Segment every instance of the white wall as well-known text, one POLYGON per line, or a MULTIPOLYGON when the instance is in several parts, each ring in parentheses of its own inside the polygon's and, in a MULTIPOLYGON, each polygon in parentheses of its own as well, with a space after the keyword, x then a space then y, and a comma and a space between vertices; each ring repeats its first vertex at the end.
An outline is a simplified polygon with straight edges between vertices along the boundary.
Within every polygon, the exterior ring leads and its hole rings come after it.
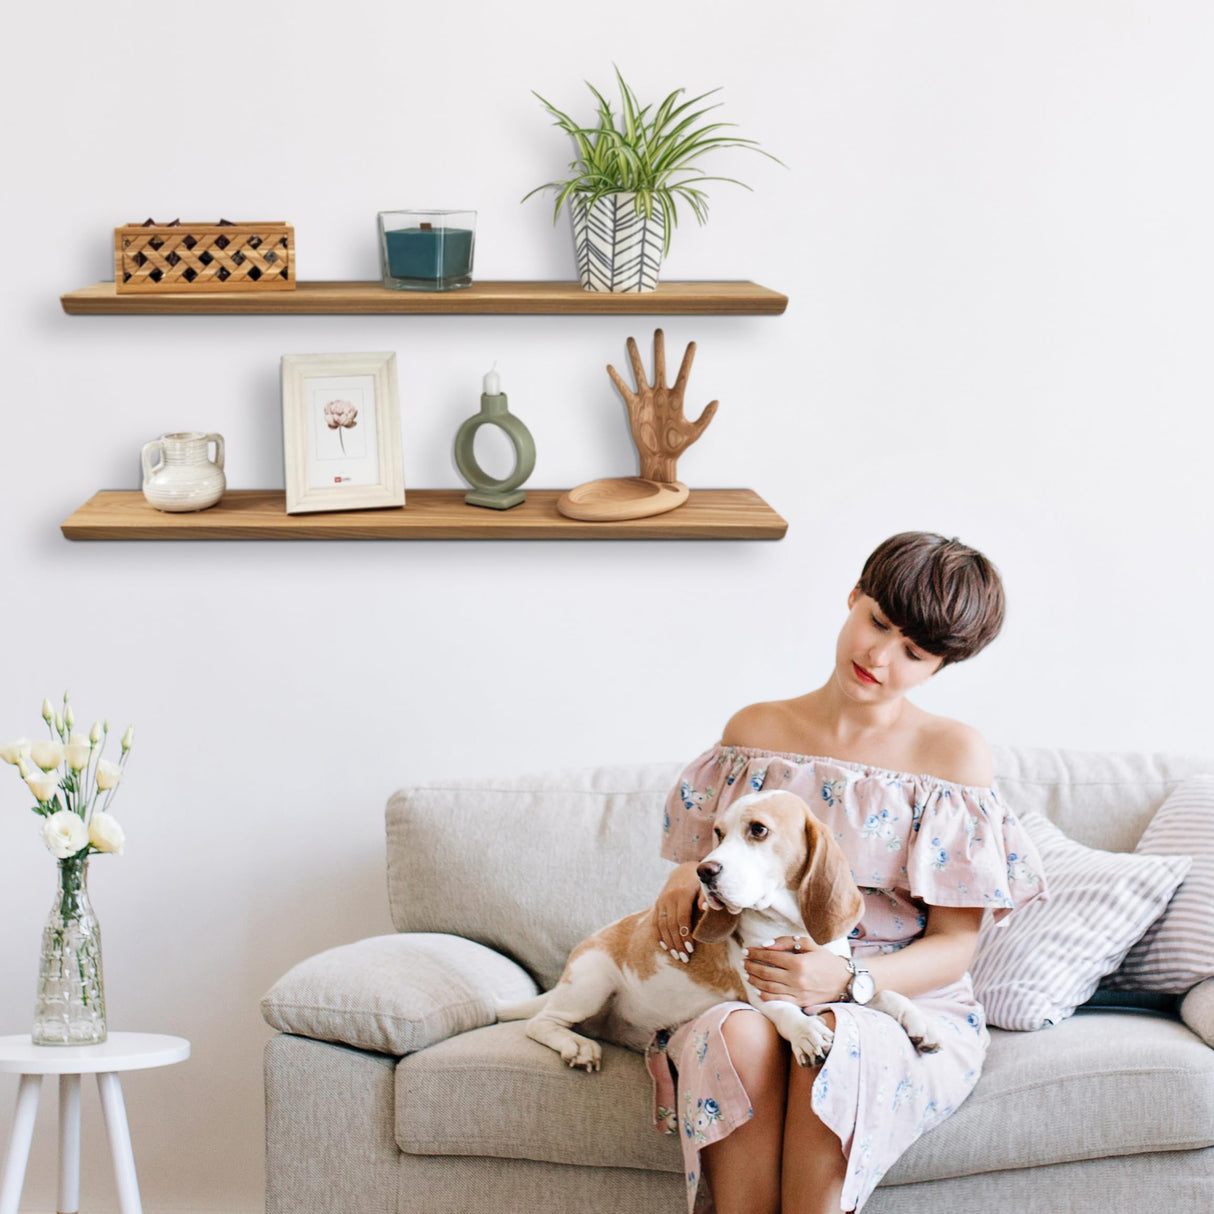
MULTIPOLYGON (((289 965, 317 950, 387 929, 381 809, 392 788, 423 778, 691 756, 742 703, 805 691, 826 675, 847 592, 867 551, 893 530, 923 527, 960 535, 994 557, 1008 582, 1011 616, 994 649, 931 685, 920 701, 1012 744, 1209 752, 1210 432, 1214 179, 1209 152, 1214 11, 1197 0, 962 0, 661 4, 638 9, 640 29, 571 4, 232 3, 180 6, 70 1, 11 14, 3 90, 5 289, 0 300, 4 354, 0 736, 33 732, 42 698, 71 687, 79 714, 139 730, 127 783, 113 807, 129 832, 128 854, 92 864, 113 1028, 183 1033, 195 1046, 189 1064, 128 1078, 127 1097, 147 1208, 253 1210, 262 1200, 260 995, 289 965), (278 358, 284 353, 395 349, 399 361, 407 484, 457 487, 449 446, 493 360, 540 450, 532 486, 555 487, 634 470, 623 410, 602 368, 654 327, 644 318, 67 318, 57 294, 111 275, 111 227, 146 217, 286 218, 296 224, 301 278, 374 278, 376 210, 411 205, 479 208, 478 277, 572 277, 569 231, 525 191, 561 171, 567 151, 529 91, 585 108, 584 78, 607 85, 613 60, 646 96, 725 85, 723 113, 790 166, 731 154, 716 166, 756 188, 717 187, 709 227, 678 230, 667 278, 752 278, 791 296, 783 318, 668 318, 670 348, 700 343, 688 405, 721 399, 719 417, 679 467, 692 486, 754 486, 791 521, 782 543, 69 544, 57 525, 99 487, 137 488, 139 445, 163 431, 197 427, 227 436, 231 487, 282 485, 278 358)), ((0 1034, 29 1027, 38 943, 55 875, 15 778, 0 775, 0 1034)), ((48 1087, 23 1206, 48 1210, 54 1200, 54 1092, 48 1087)), ((85 1206, 115 1207, 94 1093, 86 1104, 85 1206)), ((0 1134, 8 1135, 13 1084, 0 1084, 0 1134)))

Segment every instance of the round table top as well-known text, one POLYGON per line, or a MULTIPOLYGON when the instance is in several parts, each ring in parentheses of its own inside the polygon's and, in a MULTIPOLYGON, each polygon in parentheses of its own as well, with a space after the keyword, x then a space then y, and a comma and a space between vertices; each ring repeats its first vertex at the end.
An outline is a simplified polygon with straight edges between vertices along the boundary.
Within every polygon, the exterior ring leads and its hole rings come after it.
POLYGON ((106 1073, 159 1067, 186 1060, 191 1052, 188 1039, 175 1036, 132 1032, 111 1032, 104 1043, 78 1046, 32 1045, 30 1034, 0 1037, 0 1073, 39 1074, 71 1074, 106 1073))

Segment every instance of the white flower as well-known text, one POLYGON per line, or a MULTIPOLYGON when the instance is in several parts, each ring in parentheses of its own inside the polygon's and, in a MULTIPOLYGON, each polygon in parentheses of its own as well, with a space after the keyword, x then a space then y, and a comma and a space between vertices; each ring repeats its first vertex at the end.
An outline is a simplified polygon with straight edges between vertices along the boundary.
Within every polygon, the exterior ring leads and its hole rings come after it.
POLYGON ((88 840, 98 852, 121 854, 125 844, 125 834, 122 828, 112 816, 102 811, 96 811, 92 816, 88 829, 88 840))
POLYGON ((88 844, 89 836, 84 824, 76 814, 67 810, 63 810, 49 816, 43 824, 43 838, 49 850, 59 859, 65 859, 74 855, 88 844))
POLYGON ((12 742, 0 745, 0 760, 12 765, 17 765, 20 758, 29 756, 30 742, 24 738, 20 738, 12 742))
POLYGON ((74 771, 78 772, 85 768, 89 761, 92 747, 88 738, 82 738, 78 735, 72 735, 71 739, 64 749, 65 758, 69 767, 74 771))
POLYGON ((74 725, 75 720, 73 709, 69 705, 65 707, 63 718, 66 727, 70 731, 74 725))
POLYGON ((340 427, 349 428, 354 427, 357 423, 358 408, 352 402, 344 400, 336 400, 327 402, 324 408, 324 419, 329 429, 336 429, 340 427))
POLYGON ((48 698, 44 698, 41 713, 42 717, 48 724, 51 723, 54 717, 54 709, 48 698))
POLYGON ((121 749, 124 753, 128 751, 133 747, 134 726, 130 725, 124 733, 121 744, 121 749))
POLYGON ((64 759, 64 746, 62 742, 56 741, 39 741, 30 745, 30 756, 35 764, 44 771, 49 771, 61 764, 64 759))
POLYGON ((49 803, 54 797, 59 787, 59 776, 55 772, 32 774, 26 778, 27 785, 41 805, 49 803))
POLYGON ((111 761, 102 759, 98 761, 96 776, 97 787, 103 791, 111 789, 119 782, 122 773, 119 765, 111 761))
POLYGON ((100 722, 94 722, 89 735, 89 741, 94 747, 102 742, 102 728, 100 722))

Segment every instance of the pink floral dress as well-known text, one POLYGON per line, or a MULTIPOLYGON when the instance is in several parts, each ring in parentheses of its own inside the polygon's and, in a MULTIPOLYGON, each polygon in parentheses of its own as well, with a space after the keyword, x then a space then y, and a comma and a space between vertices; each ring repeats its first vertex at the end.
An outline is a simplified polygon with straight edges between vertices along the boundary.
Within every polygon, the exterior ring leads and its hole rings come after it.
MULTIPOLYGON (((998 920, 1045 892, 1040 861, 1029 836, 993 790, 825 758, 717 745, 690 763, 667 800, 662 855, 676 863, 701 859, 711 850, 714 815, 738 796, 764 789, 788 790, 802 797, 839 842, 867 904, 863 918, 850 937, 855 957, 897 951, 924 932, 928 905, 990 908, 998 920)), ((826 1004, 836 1017, 835 1042, 812 1087, 812 1109, 838 1137, 848 1164, 840 1209, 859 1210, 890 1166, 922 1134, 941 1122, 961 1104, 978 1080, 989 1038, 968 977, 914 999, 936 1021, 945 1042, 937 1054, 919 1054, 896 1022, 873 1009, 847 1002, 826 1004)), ((682 1139, 689 1209, 700 1214, 712 1209, 708 1185, 700 1186, 700 1149, 730 1133, 754 1114, 747 1095, 731 1063, 720 1029, 727 1015, 747 1004, 723 1003, 671 1033, 659 1033, 646 1055, 655 1086, 655 1125, 682 1139)))

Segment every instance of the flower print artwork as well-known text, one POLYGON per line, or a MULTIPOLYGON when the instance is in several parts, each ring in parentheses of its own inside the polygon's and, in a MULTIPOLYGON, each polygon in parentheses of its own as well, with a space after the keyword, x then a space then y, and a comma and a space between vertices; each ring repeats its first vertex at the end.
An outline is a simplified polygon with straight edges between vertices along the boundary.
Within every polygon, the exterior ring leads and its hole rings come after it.
POLYGON ((343 431, 357 426, 358 407, 348 400, 331 400, 324 405, 324 419, 328 428, 337 431, 343 454, 346 453, 343 431))

